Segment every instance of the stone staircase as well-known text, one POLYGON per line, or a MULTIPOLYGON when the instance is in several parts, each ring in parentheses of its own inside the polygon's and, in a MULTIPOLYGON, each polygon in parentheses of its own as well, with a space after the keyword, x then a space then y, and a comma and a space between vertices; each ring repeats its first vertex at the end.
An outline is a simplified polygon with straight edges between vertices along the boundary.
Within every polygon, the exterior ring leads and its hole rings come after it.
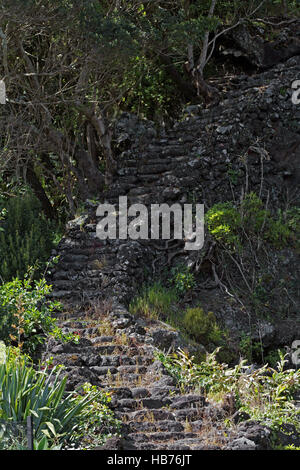
POLYGON ((153 343, 152 331, 157 325, 133 317, 121 305, 97 318, 87 317, 85 312, 64 320, 59 321, 64 332, 75 332, 80 335, 80 344, 58 342, 51 338, 43 355, 43 361, 52 357, 52 365, 63 364, 68 377, 67 390, 74 390, 86 381, 110 393, 112 400, 110 405, 116 416, 122 423, 122 449, 151 450, 181 450, 220 449, 228 445, 232 437, 222 423, 226 413, 222 408, 208 402, 202 393, 185 393, 179 389, 174 380, 155 357, 156 348, 153 343))
MULTIPOLYGON (((234 77, 228 85, 227 96, 216 105, 209 108, 200 109, 198 114, 187 117, 160 135, 153 127, 148 137, 144 138, 132 127, 132 137, 126 149, 119 153, 117 174, 111 187, 99 196, 99 203, 117 204, 120 196, 128 196, 128 204, 139 203, 146 204, 203 203, 206 210, 215 203, 230 200, 239 201, 244 191, 255 191, 265 200, 269 200, 269 207, 277 207, 285 185, 290 185, 288 194, 293 194, 293 186, 299 175, 299 110, 291 101, 291 83, 300 70, 300 60, 298 56, 266 72, 251 76, 234 77), (283 87, 288 91, 282 96, 283 87)), ((66 233, 53 255, 60 255, 59 263, 54 267, 48 280, 53 286, 53 297, 78 305, 96 298, 116 297, 123 302, 128 302, 138 286, 153 273, 153 261, 161 254, 150 241, 112 240, 100 241, 96 236, 96 225, 99 220, 96 216, 97 203, 88 202, 85 214, 67 224, 66 233)))

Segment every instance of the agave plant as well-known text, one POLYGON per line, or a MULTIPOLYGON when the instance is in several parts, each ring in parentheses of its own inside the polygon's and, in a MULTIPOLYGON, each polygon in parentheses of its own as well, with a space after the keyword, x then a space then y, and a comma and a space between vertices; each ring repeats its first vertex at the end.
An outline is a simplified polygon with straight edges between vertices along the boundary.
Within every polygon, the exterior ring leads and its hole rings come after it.
POLYGON ((77 430, 90 407, 91 403, 102 398, 102 392, 94 389, 82 396, 74 392, 65 392, 67 378, 61 376, 62 366, 55 367, 51 370, 47 367, 43 370, 36 370, 27 357, 12 357, 12 352, 8 350, 6 361, 0 365, 0 419, 15 422, 25 421, 30 414, 33 418, 34 438, 38 443, 46 437, 49 443, 55 445, 71 438, 72 434, 77 430))

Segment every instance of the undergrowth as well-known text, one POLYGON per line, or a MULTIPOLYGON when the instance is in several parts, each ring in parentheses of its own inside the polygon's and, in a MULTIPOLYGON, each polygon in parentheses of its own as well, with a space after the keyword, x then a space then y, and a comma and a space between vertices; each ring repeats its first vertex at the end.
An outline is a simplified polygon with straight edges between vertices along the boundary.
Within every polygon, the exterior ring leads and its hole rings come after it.
POLYGON ((175 378, 182 392, 187 392, 195 391, 204 393, 210 400, 221 401, 228 394, 233 394, 236 406, 241 412, 245 412, 250 418, 268 426, 276 433, 288 424, 292 425, 296 432, 300 432, 300 412, 293 403, 293 395, 299 388, 300 370, 286 369, 286 356, 280 350, 278 353, 280 358, 275 367, 271 367, 267 364, 251 372, 245 360, 241 360, 235 367, 230 367, 226 364, 218 362, 216 358, 218 349, 207 355, 205 360, 198 364, 192 358, 180 348, 177 353, 167 355, 161 352, 157 353, 157 357, 162 363, 170 374, 175 378))

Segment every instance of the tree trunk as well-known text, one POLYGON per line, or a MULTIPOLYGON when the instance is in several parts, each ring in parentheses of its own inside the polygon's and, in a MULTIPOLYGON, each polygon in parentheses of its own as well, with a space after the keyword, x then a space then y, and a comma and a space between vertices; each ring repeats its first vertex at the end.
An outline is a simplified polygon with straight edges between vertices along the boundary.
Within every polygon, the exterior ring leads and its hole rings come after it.
POLYGON ((26 175, 26 179, 33 191, 36 196, 39 200, 42 206, 42 208, 47 218, 52 219, 57 219, 57 213, 50 201, 32 166, 30 163, 27 167, 26 175))

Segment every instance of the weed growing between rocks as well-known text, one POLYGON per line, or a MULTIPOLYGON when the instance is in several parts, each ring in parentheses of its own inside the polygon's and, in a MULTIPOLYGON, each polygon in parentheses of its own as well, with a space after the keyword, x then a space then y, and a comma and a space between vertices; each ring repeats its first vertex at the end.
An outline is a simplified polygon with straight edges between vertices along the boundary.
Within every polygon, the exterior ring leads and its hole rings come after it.
POLYGON ((286 426, 290 426, 290 431, 297 435, 300 431, 300 411, 295 407, 294 396, 299 388, 300 370, 286 369, 287 360, 279 350, 279 360, 274 368, 267 364, 259 368, 251 369, 245 360, 240 361, 235 367, 231 368, 226 364, 219 363, 216 359, 217 350, 206 356, 206 360, 198 364, 194 363, 194 359, 180 349, 175 353, 169 354, 157 353, 157 357, 181 388, 182 393, 187 392, 200 392, 205 394, 208 399, 219 402, 231 399, 231 412, 226 420, 227 425, 232 426, 234 422, 251 419, 268 427, 273 431, 273 442, 276 447, 276 436, 285 430, 286 426))

